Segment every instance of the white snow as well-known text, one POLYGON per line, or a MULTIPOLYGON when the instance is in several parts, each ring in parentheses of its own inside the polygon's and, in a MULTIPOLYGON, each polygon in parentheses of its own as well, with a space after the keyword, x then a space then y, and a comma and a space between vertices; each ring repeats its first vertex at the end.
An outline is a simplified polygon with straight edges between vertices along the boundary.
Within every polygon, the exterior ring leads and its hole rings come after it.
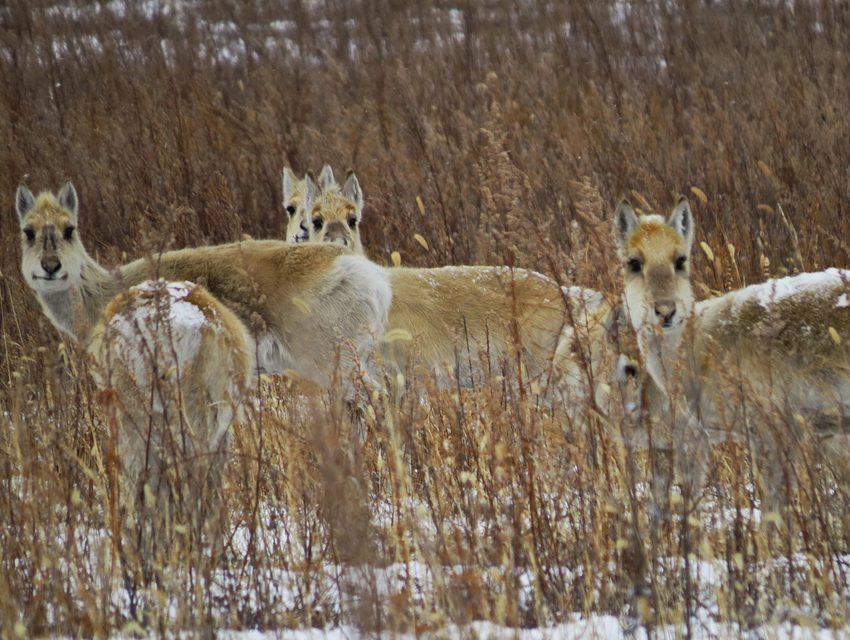
POLYGON ((134 315, 137 319, 159 318, 167 306, 169 314, 166 321, 173 327, 179 327, 185 329, 201 329, 206 323, 206 319, 202 310, 195 304, 186 300, 190 293, 190 287, 194 288, 194 284, 190 282, 167 282, 163 280, 147 281, 131 288, 129 292, 151 293, 156 297, 144 299, 148 304, 137 306, 134 315), (160 297, 165 292, 167 296, 160 297))
POLYGON ((204 312, 193 303, 186 300, 193 283, 177 282, 166 282, 161 280, 145 282, 128 290, 128 294, 136 296, 130 312, 117 313, 109 322, 114 352, 136 374, 136 378, 142 385, 149 384, 151 374, 168 372, 175 364, 178 368, 184 363, 193 359, 200 349, 202 338, 201 330, 208 324, 204 312))
POLYGON ((836 296, 835 306, 839 307, 850 306, 846 290, 850 288, 850 271, 835 268, 831 268, 824 271, 804 274, 777 279, 772 279, 760 284, 751 285, 737 292, 736 296, 741 303, 754 298, 765 308, 791 296, 796 296, 801 294, 818 295, 828 294, 833 291, 836 296))

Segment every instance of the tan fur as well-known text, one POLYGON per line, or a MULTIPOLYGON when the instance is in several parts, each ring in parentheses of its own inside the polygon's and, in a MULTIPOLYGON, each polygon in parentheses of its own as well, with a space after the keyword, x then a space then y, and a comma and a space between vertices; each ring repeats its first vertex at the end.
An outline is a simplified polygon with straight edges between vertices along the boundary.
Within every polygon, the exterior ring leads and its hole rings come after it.
MULTIPOLYGON (((680 277, 666 279, 666 288, 635 282, 627 263, 626 298, 633 324, 638 332, 641 352, 651 377, 666 396, 668 406, 683 393, 691 413, 715 440, 725 434, 718 429, 727 429, 737 437, 756 429, 768 474, 778 473, 781 467, 778 455, 792 455, 801 440, 819 432, 833 433, 847 425, 850 410, 850 272, 832 270, 755 285, 694 305, 692 289, 682 295, 680 277), (676 300, 688 315, 681 322, 662 327, 656 308, 659 300, 676 300)), ((617 212, 617 228, 622 257, 628 261, 639 247, 648 265, 665 265, 672 270, 672 261, 691 248, 693 221, 688 207, 685 234, 680 227, 644 218, 623 226, 623 204, 617 212), (671 228, 680 238, 670 235, 671 228)), ((779 481, 774 474, 767 481, 775 488, 779 481)))
POLYGON ((137 550, 144 566, 149 569, 155 539, 170 539, 168 525, 190 518, 192 535, 200 542, 205 521, 215 531, 219 487, 223 468, 228 458, 231 425, 240 419, 243 401, 253 369, 251 339, 244 325, 235 315, 200 286, 186 282, 172 283, 161 280, 147 282, 121 293, 109 303, 91 333, 87 351, 94 365, 92 370, 107 410, 115 417, 118 459, 121 465, 121 494, 126 513, 135 521, 129 540, 140 540, 137 550), (179 503, 188 507, 178 511, 173 508, 179 503))
POLYGON ((304 180, 298 179, 289 167, 285 167, 283 171, 283 205, 288 217, 286 236, 286 242, 301 242, 309 239, 309 230, 303 223, 304 180))
POLYGON ((553 281, 535 272, 504 267, 463 266, 430 269, 398 268, 389 269, 393 292, 386 337, 379 349, 394 371, 408 375, 418 366, 437 373, 442 384, 450 384, 456 375, 465 385, 474 374, 515 375, 521 360, 527 380, 542 380, 551 365, 561 334, 569 330, 571 322, 580 323, 586 308, 599 304, 596 298, 584 299, 585 291, 576 289, 563 290, 553 281), (564 310, 569 303, 572 319, 564 310))
MULTIPOLYGON (((426 269, 389 268, 393 295, 387 327, 387 340, 382 343, 380 351, 394 374, 411 375, 417 367, 436 374, 440 384, 446 385, 458 375, 462 384, 469 384, 471 375, 479 375, 485 370, 496 375, 517 371, 517 363, 522 360, 526 378, 540 382, 551 366, 556 346, 562 341, 564 345, 558 358, 557 372, 578 380, 576 359, 579 348, 576 328, 583 337, 591 334, 586 325, 601 326, 601 318, 607 311, 601 296, 593 291, 575 288, 563 289, 543 275, 522 269, 482 266, 461 266, 426 269)), ((361 220, 362 192, 352 173, 342 190, 335 184, 329 167, 325 167, 317 185, 308 174, 305 184, 307 206, 312 215, 321 217, 321 225, 312 225, 310 242, 331 242, 331 223, 337 223, 337 230, 346 237, 344 244, 356 252, 363 253, 359 225, 351 222, 361 220)))
POLYGON ((155 423, 161 440, 170 424, 182 423, 191 436, 179 442, 184 455, 193 455, 193 450, 212 452, 223 444, 226 451, 230 423, 240 413, 242 399, 253 369, 251 339, 243 323, 203 288, 192 283, 169 283, 160 280, 144 283, 119 294, 107 306, 91 333, 87 350, 94 364, 94 375, 102 389, 113 389, 121 404, 120 411, 125 417, 120 445, 122 462, 134 476, 139 476, 145 462, 136 458, 145 447, 135 446, 136 439, 144 437, 149 419, 155 423), (169 392, 180 390, 179 397, 169 397, 169 392))
POLYGON ((318 185, 309 173, 304 179, 304 188, 303 214, 309 233, 309 241, 341 244, 359 255, 364 253, 360 235, 360 224, 362 217, 363 197, 356 175, 350 173, 344 185, 340 189, 334 181, 331 172, 328 178, 323 170, 323 177, 318 185))
MULTIPOLYGON (((304 242, 318 239, 312 237, 311 230, 315 230, 310 219, 305 214, 304 205, 306 186, 306 179, 299 180, 287 166, 283 174, 283 197, 284 207, 289 217, 287 226, 286 237, 287 242, 304 242)), ((318 179, 313 195, 314 199, 329 194, 336 194, 340 191, 335 179, 332 168, 328 165, 324 165, 318 179)), ((322 234, 321 241, 331 241, 322 234)))
POLYGON ((341 352, 344 371, 357 364, 383 330, 392 294, 385 271, 363 257, 352 255, 341 247, 325 244, 296 245, 275 241, 252 241, 168 252, 119 267, 113 274, 89 257, 75 231, 66 239, 63 230, 76 222, 76 193, 68 182, 58 198, 43 192, 36 200, 25 187, 18 188, 18 210, 22 231, 30 230, 32 241, 24 234, 22 242, 24 276, 37 293, 44 310, 56 326, 83 341, 109 300, 129 287, 152 278, 201 283, 248 326, 256 342, 258 371, 277 374, 289 369, 322 384, 328 384, 341 352), (357 355, 352 362, 345 344, 352 343, 357 355), (52 275, 45 270, 53 267, 55 260, 61 265, 52 275))
POLYGON ((850 272, 830 270, 819 274, 807 274, 751 286, 696 305, 694 340, 691 350, 700 385, 700 412, 706 421, 720 424, 719 407, 725 408, 723 422, 732 422, 742 433, 745 419, 740 399, 720 391, 729 382, 786 415, 798 414, 815 429, 830 431, 845 426, 850 420, 850 303, 850 272), (794 291, 786 296, 777 294, 786 287, 794 291))

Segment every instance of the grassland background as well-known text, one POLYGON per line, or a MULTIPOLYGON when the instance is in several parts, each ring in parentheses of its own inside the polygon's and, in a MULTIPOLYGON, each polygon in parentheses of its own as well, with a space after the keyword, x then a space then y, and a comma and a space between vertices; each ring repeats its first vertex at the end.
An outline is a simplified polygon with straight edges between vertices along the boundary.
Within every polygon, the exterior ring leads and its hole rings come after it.
MULTIPOLYGON (((79 532, 101 526, 105 508, 101 419, 83 361, 48 322, 19 273, 19 231, 12 200, 17 183, 52 191, 71 178, 81 196, 80 230, 90 252, 109 266, 160 248, 282 236, 281 169, 354 168, 365 192, 364 242, 368 256, 385 265, 398 250, 405 265, 506 264, 529 267, 570 282, 614 292, 620 277, 611 246, 609 218, 620 196, 665 211, 682 192, 693 201, 698 239, 713 251, 695 250, 693 267, 700 297, 796 270, 850 265, 846 215, 850 176, 850 6, 837 2, 460 1, 258 1, 111 3, 8 0, 0 11, 0 408, 0 632, 107 634, 125 625, 109 575, 79 532)), ((236 523, 254 535, 267 534, 275 515, 299 528, 276 554, 253 545, 230 575, 243 577, 242 587, 201 588, 201 618, 180 614, 174 628, 294 628, 354 623, 364 630, 437 632, 448 623, 480 619, 542 627, 578 614, 607 613, 650 629, 667 622, 688 633, 697 613, 745 628, 791 619, 828 627, 846 624, 846 499, 815 474, 794 507, 800 530, 791 537, 771 536, 750 517, 746 451, 717 464, 715 512, 731 514, 723 526, 711 530, 687 518, 670 518, 651 541, 639 534, 652 505, 632 501, 636 479, 604 440, 575 433, 518 391, 495 384, 473 395, 438 402, 400 440, 378 405, 369 446, 362 447, 345 415, 291 409, 288 383, 275 382, 274 396, 239 440, 228 502, 236 523), (316 586, 327 563, 358 574, 368 566, 411 566, 418 561, 441 577, 423 588, 408 577, 390 595, 367 580, 338 580, 336 601, 316 586), (663 560, 683 556, 720 562, 725 569, 723 593, 703 594, 687 573, 663 560), (279 597, 268 584, 287 571, 297 596, 279 597), (423 517, 435 531, 418 531, 423 517), (764 564, 779 554, 787 563, 764 564)), ((194 609, 172 591, 169 611, 194 609)))

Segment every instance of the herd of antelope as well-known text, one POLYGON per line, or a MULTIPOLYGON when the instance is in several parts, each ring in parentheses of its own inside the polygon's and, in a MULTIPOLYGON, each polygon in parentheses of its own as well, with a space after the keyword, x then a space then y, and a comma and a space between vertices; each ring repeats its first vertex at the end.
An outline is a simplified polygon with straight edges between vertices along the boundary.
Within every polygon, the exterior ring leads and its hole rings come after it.
POLYGON ((623 270, 623 290, 606 294, 576 286, 563 287, 536 271, 496 266, 380 267, 365 257, 360 237, 363 195, 354 173, 340 186, 327 166, 316 181, 311 174, 300 180, 287 167, 283 174, 283 206, 289 217, 285 240, 255 240, 165 252, 108 270, 86 252, 78 231, 78 197, 69 181, 56 196, 19 187, 15 199, 22 235, 22 272, 54 326, 85 345, 103 401, 115 418, 123 482, 135 500, 152 492, 158 505, 175 461, 192 461, 185 475, 196 493, 216 478, 226 458, 230 430, 258 373, 274 375, 292 371, 321 385, 341 384, 350 395, 359 380, 372 390, 386 388, 398 400, 420 376, 435 381, 438 387, 467 386, 479 376, 498 375, 534 391, 576 421, 607 414, 616 402, 636 425, 652 423, 669 427, 656 441, 693 459, 702 443, 747 437, 756 430, 773 435, 757 447, 767 469, 779 474, 776 454, 794 450, 804 437, 821 444, 840 463, 844 422, 850 411, 850 272, 835 269, 770 281, 696 303, 689 274, 695 221, 688 200, 681 199, 668 217, 641 214, 624 200, 614 214, 614 236, 623 270))

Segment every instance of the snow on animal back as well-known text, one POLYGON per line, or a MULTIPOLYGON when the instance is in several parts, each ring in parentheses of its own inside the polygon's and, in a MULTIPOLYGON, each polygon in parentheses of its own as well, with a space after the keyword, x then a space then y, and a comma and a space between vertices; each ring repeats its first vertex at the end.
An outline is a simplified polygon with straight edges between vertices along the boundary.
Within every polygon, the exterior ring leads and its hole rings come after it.
POLYGON ((839 290, 845 287, 850 287, 850 271, 834 268, 830 268, 824 271, 812 273, 805 273, 795 276, 769 280, 764 283, 749 286, 741 291, 739 297, 740 304, 755 298, 762 307, 767 308, 786 299, 800 295, 819 296, 834 294, 836 298, 835 303, 836 307, 850 306, 846 293, 839 294, 839 290))
POLYGON ((108 321, 108 330, 111 334, 116 355, 120 358, 126 367, 134 372, 139 383, 149 382, 152 374, 162 376, 177 374, 184 363, 192 361, 197 355, 200 348, 204 329, 212 327, 203 309, 189 300, 195 285, 187 282, 169 282, 158 280, 145 282, 128 290, 124 295, 124 303, 108 321))

